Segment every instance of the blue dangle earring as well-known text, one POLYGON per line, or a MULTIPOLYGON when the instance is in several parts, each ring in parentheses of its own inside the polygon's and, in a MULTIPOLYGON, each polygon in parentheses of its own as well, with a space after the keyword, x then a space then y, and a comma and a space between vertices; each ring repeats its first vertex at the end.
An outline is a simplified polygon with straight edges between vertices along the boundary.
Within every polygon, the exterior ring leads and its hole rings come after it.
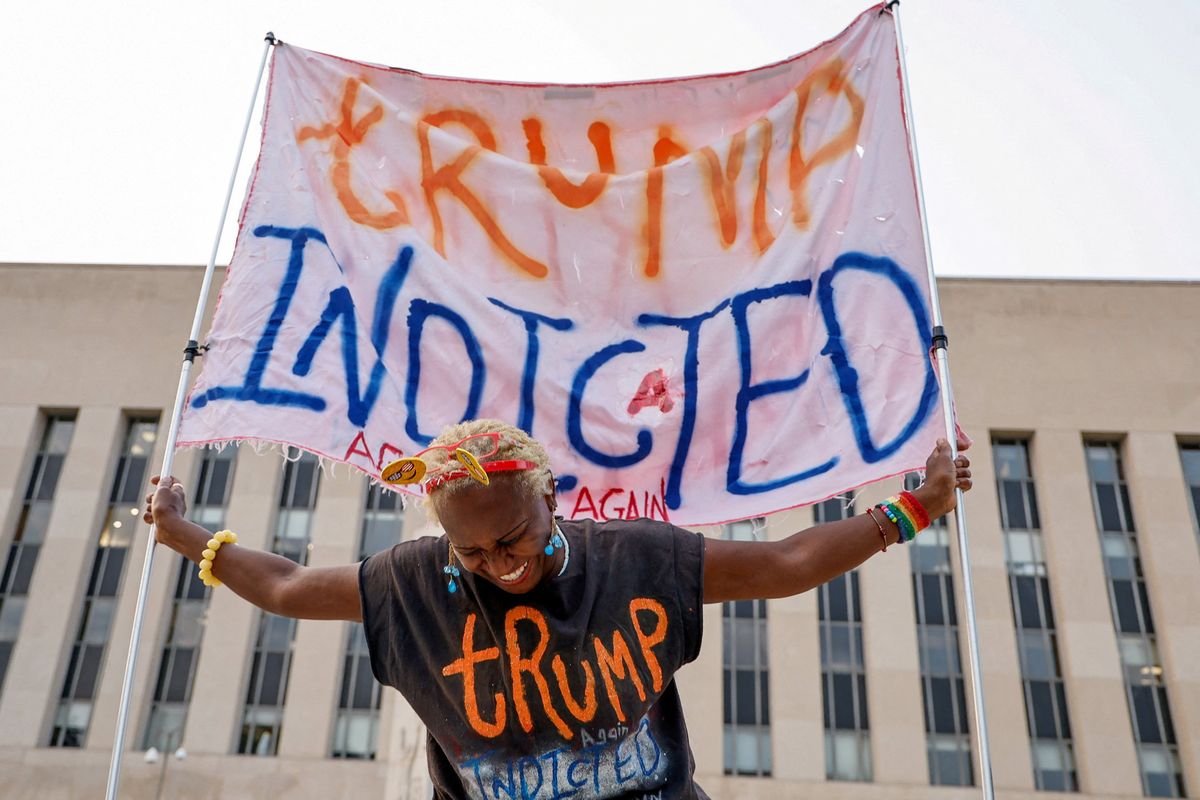
POLYGON ((458 589, 458 584, 455 579, 461 576, 460 568, 453 564, 453 554, 451 550, 449 558, 449 563, 443 567, 443 573, 450 576, 447 588, 450 593, 455 593, 458 589))
POLYGON ((554 554, 557 549, 563 547, 564 543, 563 539, 556 526, 552 535, 544 549, 545 554, 549 556, 554 554))
MULTIPOLYGON (((552 556, 556 550, 564 546, 564 541, 559 531, 557 523, 557 517, 553 521, 553 532, 544 549, 544 553, 548 556, 552 556)), ((557 492, 558 484, 557 480, 551 475, 550 477, 552 492, 557 492)), ((556 508, 556 503, 552 503, 551 510, 552 515, 556 508)))

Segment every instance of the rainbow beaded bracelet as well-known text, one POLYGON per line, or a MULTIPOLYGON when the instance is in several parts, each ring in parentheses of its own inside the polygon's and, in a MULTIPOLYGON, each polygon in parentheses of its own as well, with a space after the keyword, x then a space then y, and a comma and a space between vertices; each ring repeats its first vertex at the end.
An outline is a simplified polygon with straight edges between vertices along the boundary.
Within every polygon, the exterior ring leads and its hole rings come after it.
POLYGON ((898 512, 898 506, 890 500, 877 506, 892 523, 897 527, 899 534, 898 543, 903 544, 912 539, 915 535, 915 531, 910 520, 902 513, 898 512))
POLYGON ((899 543, 904 543, 912 540, 919 531, 929 527, 931 521, 928 512, 916 497, 911 492, 903 491, 898 495, 891 497, 876 507, 897 527, 899 534, 899 543))
POLYGON ((202 551, 202 558, 199 564, 199 572, 198 577, 205 586, 218 587, 222 585, 221 581, 212 575, 213 563, 220 548, 224 543, 236 544, 238 536, 230 530, 223 530, 214 534, 212 538, 206 542, 206 549, 202 551))
POLYGON ((931 525, 931 518, 921 502, 910 491, 901 491, 899 495, 901 502, 905 509, 913 518, 917 531, 923 530, 931 525))

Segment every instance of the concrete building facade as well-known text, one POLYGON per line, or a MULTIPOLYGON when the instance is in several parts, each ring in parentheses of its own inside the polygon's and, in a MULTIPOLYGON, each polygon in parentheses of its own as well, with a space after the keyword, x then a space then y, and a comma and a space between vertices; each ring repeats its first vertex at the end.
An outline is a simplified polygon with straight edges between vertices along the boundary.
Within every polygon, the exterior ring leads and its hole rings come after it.
MULTIPOLYGON (((1001 798, 1034 798, 1065 789, 1087 799, 1200 794, 1200 284, 948 279, 941 282, 960 420, 972 437, 975 484, 966 508, 994 781, 1001 798)), ((182 343, 201 273, 195 268, 0 264, 0 629, 0 799, 97 797, 104 785, 147 530, 138 513, 147 479, 160 464, 182 343)), ((820 590, 784 600, 705 606, 705 649, 677 676, 691 733, 699 782, 713 798, 968 798, 978 796, 979 769, 958 546, 952 525, 925 531, 914 546, 889 550, 820 590)), ((149 596, 122 797, 428 797, 423 728, 401 697, 374 684, 356 625, 272 619, 226 591, 206 592, 178 556, 159 547, 149 596)), ((401 539, 431 532, 418 510, 404 510, 345 468, 322 472, 312 462, 244 449, 179 455, 175 472, 186 484, 197 520, 238 530, 242 542, 318 566, 349 563, 401 539)), ((900 488, 895 478, 849 498, 704 533, 711 536, 780 538, 820 520, 859 511, 900 488)))

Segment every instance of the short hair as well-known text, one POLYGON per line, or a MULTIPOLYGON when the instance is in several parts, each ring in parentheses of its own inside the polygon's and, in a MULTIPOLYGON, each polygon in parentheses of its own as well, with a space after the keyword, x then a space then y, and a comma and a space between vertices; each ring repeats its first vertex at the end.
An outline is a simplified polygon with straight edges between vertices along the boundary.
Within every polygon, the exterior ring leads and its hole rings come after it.
MULTIPOLYGON (((526 492, 530 498, 553 494, 554 484, 548 454, 541 444, 522 429, 508 423, 494 419, 475 419, 447 426, 430 444, 435 445, 450 445, 477 434, 499 433, 498 452, 480 461, 485 464, 492 461, 521 460, 532 462, 536 467, 510 473, 516 486, 526 492)), ((440 503, 446 502, 476 482, 469 479, 457 479, 442 484, 428 492, 425 502, 426 513, 433 522, 439 522, 434 497, 440 503)), ((434 449, 422 456, 427 465, 428 475, 433 476, 459 465, 445 449, 434 449)))

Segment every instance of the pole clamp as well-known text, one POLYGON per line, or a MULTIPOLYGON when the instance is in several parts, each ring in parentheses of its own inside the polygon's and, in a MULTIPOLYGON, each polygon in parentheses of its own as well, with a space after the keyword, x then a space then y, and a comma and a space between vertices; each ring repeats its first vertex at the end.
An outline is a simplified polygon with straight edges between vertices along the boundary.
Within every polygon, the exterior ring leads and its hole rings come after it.
POLYGON ((949 339, 943 326, 938 325, 933 328, 932 337, 932 349, 935 350, 941 349, 948 350, 949 339))
POLYGON ((900 5, 900 0, 889 0, 880 10, 880 15, 886 12, 891 12, 896 6, 900 5))
POLYGON ((204 352, 210 349, 208 345, 199 345, 196 340, 188 340, 187 344, 184 349, 184 361, 191 363, 198 357, 203 356, 204 352))
POLYGON ((282 44, 282 40, 278 39, 273 32, 268 31, 265 35, 264 40, 268 43, 273 46, 277 45, 282 44))

